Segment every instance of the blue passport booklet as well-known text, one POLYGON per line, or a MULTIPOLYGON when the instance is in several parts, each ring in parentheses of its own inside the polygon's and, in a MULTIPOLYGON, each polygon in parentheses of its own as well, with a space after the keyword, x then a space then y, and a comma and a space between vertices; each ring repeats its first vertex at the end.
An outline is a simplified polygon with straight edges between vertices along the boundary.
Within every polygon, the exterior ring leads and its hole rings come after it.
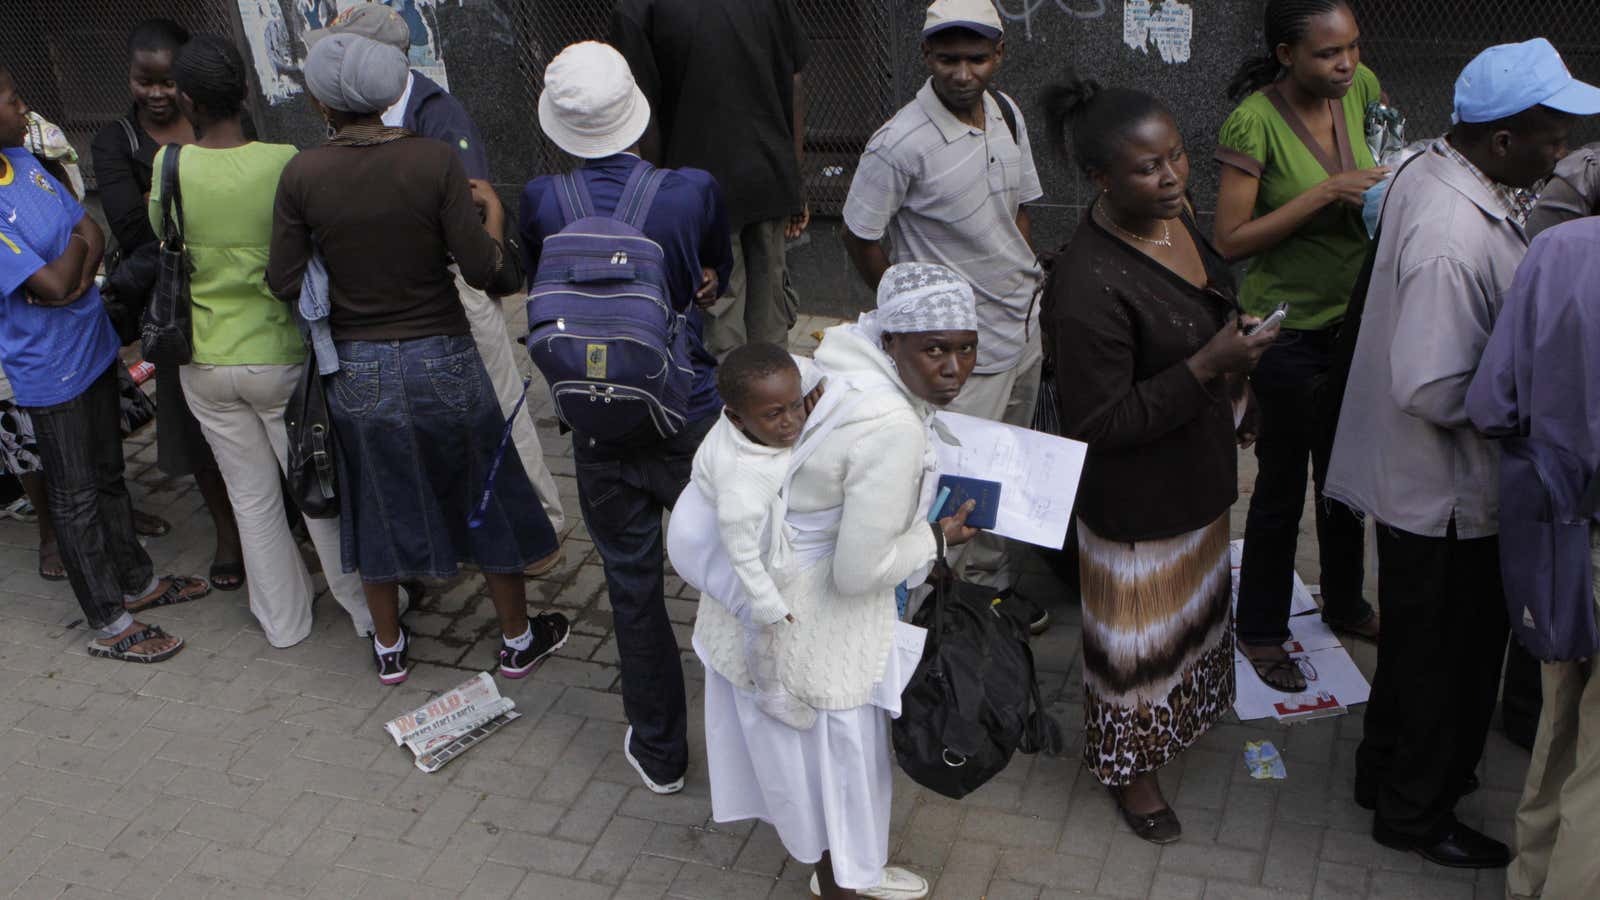
POLYGON ((996 526, 1002 485, 1000 482, 953 475, 942 475, 939 479, 936 496, 948 488, 950 493, 936 518, 942 518, 954 515, 957 510, 970 499, 976 501, 976 506, 965 521, 968 526, 991 531, 996 526))

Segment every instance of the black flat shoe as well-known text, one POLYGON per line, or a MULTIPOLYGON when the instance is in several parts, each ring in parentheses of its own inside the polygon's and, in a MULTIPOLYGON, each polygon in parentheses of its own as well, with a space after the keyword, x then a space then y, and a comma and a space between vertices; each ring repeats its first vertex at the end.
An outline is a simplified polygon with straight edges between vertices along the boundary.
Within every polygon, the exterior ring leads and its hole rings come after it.
POLYGON ((1116 788, 1108 786, 1108 790, 1118 811, 1135 835, 1153 844, 1162 845, 1176 842, 1181 837, 1182 827, 1174 811, 1169 806, 1148 814, 1134 813, 1122 805, 1119 792, 1116 788))
POLYGON ((1512 855, 1507 845, 1463 824, 1457 822, 1441 836, 1431 841, 1424 839, 1420 840, 1394 831, 1376 820, 1371 834, 1377 843, 1392 849, 1414 852, 1426 860, 1437 865, 1454 868, 1482 869, 1503 868, 1509 865, 1512 855))

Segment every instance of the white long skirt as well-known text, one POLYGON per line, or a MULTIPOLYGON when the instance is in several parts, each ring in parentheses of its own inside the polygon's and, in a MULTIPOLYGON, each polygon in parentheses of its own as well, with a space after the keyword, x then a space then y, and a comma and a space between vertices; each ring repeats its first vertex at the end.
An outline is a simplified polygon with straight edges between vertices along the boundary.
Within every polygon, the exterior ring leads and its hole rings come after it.
MULTIPOLYGON (((828 851, 836 883, 847 889, 864 890, 877 886, 887 861, 893 772, 890 756, 890 719, 900 715, 900 696, 920 660, 926 631, 898 621, 883 679, 876 684, 868 704, 841 711, 819 711, 815 725, 805 732, 791 729, 759 710, 754 694, 740 689, 707 665, 705 693, 706 750, 714 819, 720 823, 755 818, 772 824, 791 857, 813 865, 828 851)), ((703 663, 706 655, 695 648, 703 663)))

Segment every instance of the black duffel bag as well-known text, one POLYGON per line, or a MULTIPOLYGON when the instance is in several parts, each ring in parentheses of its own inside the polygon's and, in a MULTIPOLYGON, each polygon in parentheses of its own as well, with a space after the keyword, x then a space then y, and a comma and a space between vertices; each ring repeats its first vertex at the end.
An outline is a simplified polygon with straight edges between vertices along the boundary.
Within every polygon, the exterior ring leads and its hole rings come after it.
POLYGON ((1060 753, 1063 738, 1058 723, 1044 710, 1026 630, 1011 617, 1000 614, 993 589, 940 576, 933 597, 919 609, 912 622, 929 630, 923 655, 901 698, 901 715, 892 723, 892 737, 898 764, 917 783, 949 798, 963 798, 1005 768, 1016 751, 1060 753))

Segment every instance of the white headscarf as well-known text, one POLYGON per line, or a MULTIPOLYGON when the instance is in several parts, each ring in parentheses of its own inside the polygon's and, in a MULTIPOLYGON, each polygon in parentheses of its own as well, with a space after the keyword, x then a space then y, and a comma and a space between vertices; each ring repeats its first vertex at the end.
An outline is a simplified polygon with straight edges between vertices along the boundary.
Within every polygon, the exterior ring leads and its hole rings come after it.
POLYGON ((970 285, 959 275, 948 267, 932 263, 911 262, 892 265, 884 274, 877 289, 876 310, 861 314, 857 326, 877 347, 884 333, 894 334, 939 331, 976 331, 978 327, 974 293, 970 285))

